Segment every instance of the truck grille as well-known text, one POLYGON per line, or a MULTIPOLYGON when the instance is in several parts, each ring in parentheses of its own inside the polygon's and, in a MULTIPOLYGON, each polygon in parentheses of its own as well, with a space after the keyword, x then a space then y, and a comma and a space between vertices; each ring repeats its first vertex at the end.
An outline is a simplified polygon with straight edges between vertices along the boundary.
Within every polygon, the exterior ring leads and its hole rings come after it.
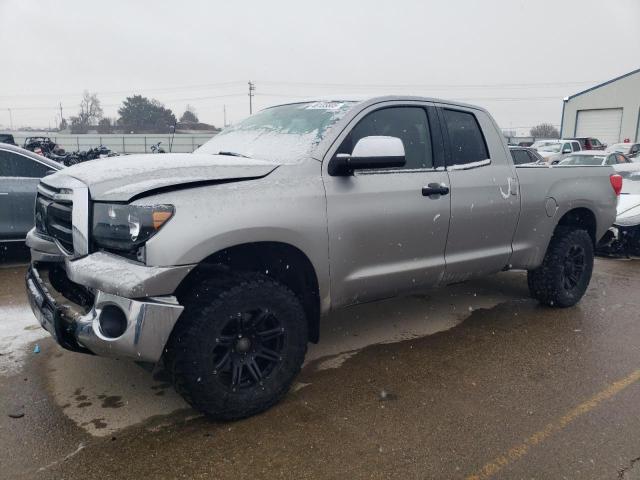
POLYGON ((73 204, 71 200, 65 200, 55 199, 56 194, 60 193, 60 189, 54 188, 40 182, 36 199, 35 216, 36 230, 41 233, 48 235, 57 240, 62 247, 70 254, 74 253, 73 244, 73 235, 72 216, 73 204))

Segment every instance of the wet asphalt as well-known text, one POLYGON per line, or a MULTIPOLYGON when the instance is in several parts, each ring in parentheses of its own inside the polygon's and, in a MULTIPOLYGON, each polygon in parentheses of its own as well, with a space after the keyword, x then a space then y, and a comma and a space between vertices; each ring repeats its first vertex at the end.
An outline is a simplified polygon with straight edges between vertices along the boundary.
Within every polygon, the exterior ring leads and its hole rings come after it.
MULTIPOLYGON (((264 414, 234 423, 214 423, 187 407, 158 372, 152 374, 132 363, 64 352, 49 339, 39 340, 40 354, 29 353, 18 371, 0 378, 0 478, 87 479, 158 478, 293 478, 580 479, 638 479, 640 470, 640 260, 598 259, 589 292, 577 307, 561 310, 542 307, 527 297, 526 276, 520 272, 509 272, 411 297, 345 310, 324 322, 320 346, 311 348, 309 361, 286 399, 264 414)), ((25 267, 16 260, 0 269, 0 300, 24 299, 21 280, 25 267)))

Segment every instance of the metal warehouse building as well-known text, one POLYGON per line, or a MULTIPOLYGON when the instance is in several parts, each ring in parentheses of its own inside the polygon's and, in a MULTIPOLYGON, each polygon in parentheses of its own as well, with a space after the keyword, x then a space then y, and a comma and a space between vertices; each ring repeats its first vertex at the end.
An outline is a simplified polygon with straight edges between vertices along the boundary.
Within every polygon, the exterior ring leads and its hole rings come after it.
POLYGON ((640 68, 626 74, 568 97, 564 99, 561 130, 562 137, 594 137, 607 144, 621 142, 627 139, 634 141, 640 141, 640 68))

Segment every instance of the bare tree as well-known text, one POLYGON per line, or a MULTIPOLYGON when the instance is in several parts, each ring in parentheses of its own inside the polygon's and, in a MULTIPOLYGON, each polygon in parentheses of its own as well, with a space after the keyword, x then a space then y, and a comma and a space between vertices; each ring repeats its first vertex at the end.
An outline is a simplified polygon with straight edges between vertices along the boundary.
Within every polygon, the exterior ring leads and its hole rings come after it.
POLYGON ((198 123, 199 121, 198 117, 197 116, 195 108, 190 105, 187 104, 185 110, 180 119, 180 122, 189 123, 198 123))
POLYGON ((71 117, 72 133, 83 133, 87 131, 90 126, 96 124, 103 117, 103 111, 99 100, 96 93, 91 93, 85 91, 82 98, 78 115, 71 117))
POLYGON ((560 138, 560 133, 558 129, 551 124, 547 123, 542 123, 538 125, 531 128, 530 132, 530 136, 537 138, 560 138))

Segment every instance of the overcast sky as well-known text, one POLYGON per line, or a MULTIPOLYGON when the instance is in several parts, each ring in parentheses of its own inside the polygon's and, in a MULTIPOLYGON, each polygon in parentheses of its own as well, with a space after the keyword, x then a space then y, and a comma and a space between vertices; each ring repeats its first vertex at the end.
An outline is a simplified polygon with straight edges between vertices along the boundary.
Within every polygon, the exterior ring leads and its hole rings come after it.
POLYGON ((58 104, 62 102, 65 118, 76 113, 83 89, 98 93, 107 116, 117 117, 117 108, 126 95, 137 93, 161 100, 179 116, 187 103, 194 106, 201 120, 221 126, 225 104, 229 121, 237 121, 248 114, 247 80, 256 81, 256 108, 308 97, 400 93, 459 99, 489 108, 502 128, 531 126, 544 121, 559 125, 563 97, 640 67, 640 0, 535 0, 345 1, 178 1, 0 0, 0 126, 9 127, 9 107, 12 111, 14 127, 27 125, 44 127, 55 124, 58 104))

